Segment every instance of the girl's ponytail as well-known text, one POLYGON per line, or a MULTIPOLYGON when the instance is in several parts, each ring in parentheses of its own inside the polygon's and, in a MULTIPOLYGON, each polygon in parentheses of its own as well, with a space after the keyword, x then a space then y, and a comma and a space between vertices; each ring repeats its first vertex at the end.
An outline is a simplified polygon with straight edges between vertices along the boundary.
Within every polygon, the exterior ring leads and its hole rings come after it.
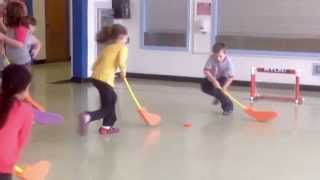
POLYGON ((5 93, 3 93, 2 96, 0 106, 0 129, 2 129, 6 123, 6 120, 11 108, 12 108, 12 107, 14 103, 15 99, 14 95, 5 93))
POLYGON ((11 64, 4 69, 2 75, 2 79, 1 88, 2 90, 0 98, 0 129, 2 129, 6 123, 11 109, 14 104, 16 100, 16 95, 26 90, 29 85, 31 81, 31 75, 29 71, 24 67, 23 66, 11 64))

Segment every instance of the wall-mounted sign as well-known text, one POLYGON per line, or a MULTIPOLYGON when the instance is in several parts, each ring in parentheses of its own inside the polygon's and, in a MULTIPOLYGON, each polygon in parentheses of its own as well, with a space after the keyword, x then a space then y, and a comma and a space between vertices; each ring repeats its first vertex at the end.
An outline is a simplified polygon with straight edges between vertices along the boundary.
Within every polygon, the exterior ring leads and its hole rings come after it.
POLYGON ((197 15, 200 16, 202 15, 206 16, 210 16, 211 14, 211 3, 209 2, 198 2, 197 5, 197 15))

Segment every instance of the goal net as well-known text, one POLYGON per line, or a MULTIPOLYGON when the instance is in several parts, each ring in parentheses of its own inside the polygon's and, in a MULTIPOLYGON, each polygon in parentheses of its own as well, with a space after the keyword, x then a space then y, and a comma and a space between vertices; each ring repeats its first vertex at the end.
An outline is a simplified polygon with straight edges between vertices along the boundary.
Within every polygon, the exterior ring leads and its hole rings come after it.
POLYGON ((300 76, 297 70, 293 69, 272 68, 260 67, 252 67, 251 73, 250 92, 250 100, 253 101, 260 99, 270 99, 284 101, 291 101, 301 105, 303 99, 301 95, 300 84, 300 76), (275 80, 279 82, 288 82, 284 84, 282 83, 274 83, 269 80, 271 79, 275 80))

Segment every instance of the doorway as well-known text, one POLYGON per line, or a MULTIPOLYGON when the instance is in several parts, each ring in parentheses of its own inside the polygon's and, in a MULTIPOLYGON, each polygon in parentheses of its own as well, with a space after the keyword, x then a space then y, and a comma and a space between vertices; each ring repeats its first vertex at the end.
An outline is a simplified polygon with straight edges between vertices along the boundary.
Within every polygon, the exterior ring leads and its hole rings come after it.
POLYGON ((46 54, 48 62, 69 61, 70 59, 70 51, 69 28, 69 0, 45 0, 46 28, 46 54))

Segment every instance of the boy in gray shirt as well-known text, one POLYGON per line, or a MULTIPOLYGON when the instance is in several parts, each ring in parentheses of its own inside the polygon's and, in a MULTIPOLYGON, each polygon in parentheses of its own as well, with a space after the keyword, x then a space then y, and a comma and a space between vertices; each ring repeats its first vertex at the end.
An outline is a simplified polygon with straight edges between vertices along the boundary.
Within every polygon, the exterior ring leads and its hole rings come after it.
MULTIPOLYGON (((221 102, 221 105, 224 115, 230 115, 233 111, 233 104, 231 100, 220 90, 223 89, 226 91, 231 84, 233 80, 234 76, 233 71, 233 67, 232 63, 230 59, 226 54, 227 46, 223 43, 218 42, 214 45, 212 49, 212 54, 209 58, 204 68, 204 73, 206 77, 201 86, 203 92, 212 96, 216 98, 216 102, 221 102)), ((214 103, 217 104, 219 103, 214 103)))

